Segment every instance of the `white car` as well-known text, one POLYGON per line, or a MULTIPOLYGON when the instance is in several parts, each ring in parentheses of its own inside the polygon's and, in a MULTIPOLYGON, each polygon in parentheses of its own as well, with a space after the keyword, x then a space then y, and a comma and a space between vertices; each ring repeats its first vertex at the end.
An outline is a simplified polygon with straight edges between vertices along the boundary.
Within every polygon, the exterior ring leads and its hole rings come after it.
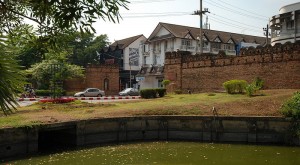
POLYGON ((105 92, 99 89, 95 88, 88 88, 84 90, 85 91, 75 93, 74 96, 75 97, 100 97, 105 96, 105 92))

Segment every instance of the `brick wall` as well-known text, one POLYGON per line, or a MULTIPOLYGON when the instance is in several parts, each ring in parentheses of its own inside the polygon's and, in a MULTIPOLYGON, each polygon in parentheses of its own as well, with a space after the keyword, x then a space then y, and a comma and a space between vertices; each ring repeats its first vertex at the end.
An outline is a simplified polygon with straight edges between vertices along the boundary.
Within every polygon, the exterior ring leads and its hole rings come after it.
POLYGON ((70 91, 80 91, 86 88, 98 88, 102 90, 104 90, 104 80, 108 78, 109 84, 108 89, 104 91, 106 95, 116 95, 119 91, 119 70, 118 66, 112 65, 95 65, 91 66, 88 66, 85 71, 85 78, 79 79, 66 80, 64 84, 65 84, 65 90, 70 91))
POLYGON ((262 78, 265 82, 264 89, 274 89, 291 88, 295 89, 300 88, 300 45, 298 43, 294 44, 278 45, 272 47, 267 47, 254 49, 252 48, 243 51, 241 56, 224 56, 220 55, 216 56, 208 55, 192 55, 188 52, 166 52, 165 69, 165 79, 171 80, 171 84, 167 90, 173 90, 180 89, 186 93, 188 89, 192 90, 194 92, 200 92, 223 91, 222 83, 229 80, 236 79, 242 79, 247 81, 250 83, 257 77, 262 78))

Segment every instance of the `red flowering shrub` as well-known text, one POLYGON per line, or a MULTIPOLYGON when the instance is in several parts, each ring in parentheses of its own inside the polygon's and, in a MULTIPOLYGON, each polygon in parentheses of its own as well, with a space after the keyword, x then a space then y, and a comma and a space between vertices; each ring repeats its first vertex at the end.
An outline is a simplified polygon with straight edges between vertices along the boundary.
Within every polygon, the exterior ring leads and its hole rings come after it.
POLYGON ((54 99, 41 99, 40 102, 45 103, 49 102, 54 103, 65 103, 72 102, 76 99, 72 98, 58 98, 54 99))

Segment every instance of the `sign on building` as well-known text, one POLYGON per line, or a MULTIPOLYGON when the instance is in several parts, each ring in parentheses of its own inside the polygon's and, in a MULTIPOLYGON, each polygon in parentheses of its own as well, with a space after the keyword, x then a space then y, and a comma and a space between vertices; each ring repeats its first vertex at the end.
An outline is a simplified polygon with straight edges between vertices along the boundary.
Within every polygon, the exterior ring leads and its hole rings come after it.
POLYGON ((129 48, 129 61, 131 66, 139 66, 139 49, 137 48, 129 48))

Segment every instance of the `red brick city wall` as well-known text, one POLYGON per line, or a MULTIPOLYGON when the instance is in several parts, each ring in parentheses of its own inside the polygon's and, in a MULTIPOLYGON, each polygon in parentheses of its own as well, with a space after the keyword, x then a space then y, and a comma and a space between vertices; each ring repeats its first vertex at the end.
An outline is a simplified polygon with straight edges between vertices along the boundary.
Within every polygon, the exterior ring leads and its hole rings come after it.
POLYGON ((100 88, 98 89, 104 90, 104 80, 108 78, 109 84, 108 90, 105 90, 105 94, 108 95, 114 95, 118 93, 119 91, 119 70, 118 66, 110 65, 94 65, 92 66, 88 66, 85 71, 85 78, 79 79, 74 79, 65 81, 65 90, 70 91, 80 91, 86 88, 100 88))
POLYGON ((251 48, 244 52, 243 51, 241 56, 232 56, 234 57, 218 55, 216 58, 210 55, 192 55, 188 52, 166 52, 165 69, 165 79, 171 80, 171 84, 169 85, 168 90, 174 90, 179 89, 186 93, 188 89, 192 90, 194 92, 203 92, 222 91, 224 90, 222 86, 223 82, 234 79, 242 79, 248 81, 249 84, 257 77, 261 78, 265 81, 264 88, 267 89, 281 89, 286 88, 300 89, 300 48, 299 44, 290 44, 286 45, 278 45, 274 47, 268 47, 255 49, 251 48))

